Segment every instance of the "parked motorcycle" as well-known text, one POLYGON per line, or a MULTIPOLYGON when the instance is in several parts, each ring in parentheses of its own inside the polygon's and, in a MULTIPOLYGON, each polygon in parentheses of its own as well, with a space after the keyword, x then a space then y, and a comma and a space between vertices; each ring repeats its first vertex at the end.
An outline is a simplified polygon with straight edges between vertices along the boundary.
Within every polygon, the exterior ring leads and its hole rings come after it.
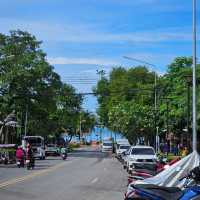
POLYGON ((168 162, 166 158, 161 159, 157 164, 157 173, 159 173, 165 169, 166 169, 170 166, 174 164, 180 160, 182 158, 178 157, 174 159, 169 162, 168 162))
POLYGON ((8 158, 6 154, 7 153, 3 153, 1 156, 2 163, 6 165, 8 164, 8 158))
POLYGON ((132 183, 138 180, 143 180, 147 178, 153 177, 153 174, 149 172, 140 171, 136 171, 131 173, 133 174, 129 176, 128 179, 128 186, 131 182, 132 183))
POLYGON ((125 195, 125 200, 195 200, 200 199, 200 167, 196 167, 185 177, 183 177, 180 181, 184 179, 184 188, 182 191, 180 188, 174 187, 167 187, 150 184, 140 184, 136 185, 132 184, 129 185, 127 193, 125 195))
POLYGON ((128 185, 133 182, 134 182, 138 180, 143 180, 147 178, 150 178, 154 176, 170 166, 174 164, 178 161, 180 160, 180 158, 176 158, 172 160, 169 163, 165 158, 163 159, 159 162, 158 162, 155 170, 151 169, 146 169, 149 167, 145 165, 135 166, 133 171, 132 171, 130 176, 128 176, 128 185))

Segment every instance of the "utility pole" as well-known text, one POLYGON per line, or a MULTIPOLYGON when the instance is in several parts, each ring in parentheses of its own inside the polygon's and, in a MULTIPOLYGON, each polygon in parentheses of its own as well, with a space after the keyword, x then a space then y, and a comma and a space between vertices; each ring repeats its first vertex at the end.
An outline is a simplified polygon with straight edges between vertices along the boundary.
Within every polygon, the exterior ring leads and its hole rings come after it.
POLYGON ((169 135, 169 101, 167 99, 167 138, 169 135))
POLYGON ((25 128, 24 133, 25 131, 25 137, 27 134, 27 128, 28 114, 28 104, 26 104, 26 108, 25 121, 25 128))
POLYGON ((196 123, 197 119, 196 108, 197 110, 196 101, 196 0, 193 0, 193 151, 196 151, 197 149, 197 127, 196 123))
MULTIPOLYGON (((158 138, 157 134, 158 130, 157 123, 157 81, 156 72, 153 73, 155 73, 154 82, 155 91, 154 96, 154 108, 155 116, 154 114, 155 120, 154 118, 155 122, 155 126, 156 138, 156 144, 157 142, 157 138, 158 138)), ((157 143, 156 145, 158 145, 157 143)))
POLYGON ((160 144, 159 133, 159 128, 157 125, 156 130, 156 152, 158 153, 160 148, 160 144))
MULTIPOLYGON (((190 130, 189 132, 190 126, 190 83, 187 83, 187 140, 188 140, 189 134, 190 130)), ((187 142, 188 145, 188 141, 187 142)))
POLYGON ((80 118, 79 125, 80 137, 80 142, 82 138, 82 128, 81 119, 82 121, 81 116, 81 112, 80 114, 80 118))

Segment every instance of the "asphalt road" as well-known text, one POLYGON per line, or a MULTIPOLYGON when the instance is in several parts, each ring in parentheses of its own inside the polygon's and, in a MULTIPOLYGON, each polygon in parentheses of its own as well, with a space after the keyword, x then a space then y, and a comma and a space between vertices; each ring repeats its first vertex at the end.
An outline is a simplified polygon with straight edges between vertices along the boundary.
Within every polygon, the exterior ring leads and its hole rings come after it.
POLYGON ((19 169, 14 166, 5 167, 0 165, 0 199, 3 200, 122 200, 125 189, 126 189, 127 175, 122 168, 118 161, 110 156, 111 155, 101 153, 98 149, 92 148, 81 149, 69 155, 69 157, 66 161, 62 161, 59 157, 50 157, 44 161, 36 161, 36 166, 35 170, 28 171, 25 169, 19 169))

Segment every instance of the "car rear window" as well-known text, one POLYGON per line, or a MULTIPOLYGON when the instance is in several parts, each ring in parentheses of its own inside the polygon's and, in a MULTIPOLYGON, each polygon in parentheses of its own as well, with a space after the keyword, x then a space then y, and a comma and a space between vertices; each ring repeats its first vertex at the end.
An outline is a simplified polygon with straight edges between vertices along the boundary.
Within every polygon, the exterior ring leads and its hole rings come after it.
POLYGON ((130 146, 120 146, 120 149, 126 149, 126 150, 130 148, 130 146))
POLYGON ((55 145, 48 145, 48 147, 55 147, 55 145))
POLYGON ((112 143, 103 143, 103 146, 112 146, 112 143))
POLYGON ((151 148, 133 148, 131 154, 134 155, 154 155, 155 153, 153 149, 151 148))

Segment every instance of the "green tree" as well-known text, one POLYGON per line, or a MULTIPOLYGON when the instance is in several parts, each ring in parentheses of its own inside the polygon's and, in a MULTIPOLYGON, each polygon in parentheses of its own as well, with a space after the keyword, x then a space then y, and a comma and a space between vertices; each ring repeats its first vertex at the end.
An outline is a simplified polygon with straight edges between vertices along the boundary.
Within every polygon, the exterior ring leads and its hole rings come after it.
MULTIPOLYGON (((24 134, 25 119, 26 111, 28 115, 27 133, 32 135, 35 134, 40 135, 59 134, 62 128, 71 128, 75 129, 77 125, 77 110, 81 109, 82 98, 78 95, 73 87, 67 84, 62 83, 58 74, 54 72, 53 68, 46 60, 46 55, 40 47, 41 43, 33 36, 27 32, 19 31, 11 31, 9 35, 0 34, 0 112, 0 119, 3 120, 10 113, 14 110, 21 125, 22 134, 24 134)), ((75 134, 75 131, 71 131, 71 134, 75 134)))

